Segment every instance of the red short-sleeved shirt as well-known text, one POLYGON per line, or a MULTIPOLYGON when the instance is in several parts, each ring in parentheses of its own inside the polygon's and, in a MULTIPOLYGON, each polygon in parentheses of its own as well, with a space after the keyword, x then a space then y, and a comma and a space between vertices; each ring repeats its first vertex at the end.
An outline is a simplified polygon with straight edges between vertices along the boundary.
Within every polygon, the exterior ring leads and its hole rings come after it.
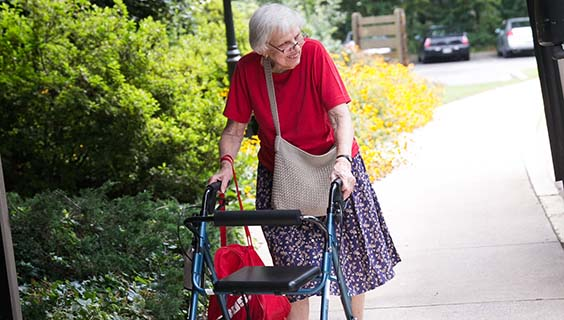
MULTIPOLYGON (((334 135, 328 114, 328 110, 341 104, 350 102, 350 98, 339 74, 330 56, 320 42, 312 39, 307 39, 302 48, 301 62, 293 69, 279 74, 274 73, 273 77, 281 129, 283 138, 301 149, 313 154, 322 154, 328 151, 334 144, 334 135)), ((261 142, 258 157, 262 164, 272 171, 274 162, 274 139, 276 135, 271 112, 264 72, 261 62, 261 56, 253 51, 243 57, 238 63, 232 78, 231 85, 224 114, 227 118, 242 123, 247 123, 253 113, 259 125, 258 135, 261 142)), ((353 140, 352 156, 356 155, 358 151, 358 144, 353 140)))

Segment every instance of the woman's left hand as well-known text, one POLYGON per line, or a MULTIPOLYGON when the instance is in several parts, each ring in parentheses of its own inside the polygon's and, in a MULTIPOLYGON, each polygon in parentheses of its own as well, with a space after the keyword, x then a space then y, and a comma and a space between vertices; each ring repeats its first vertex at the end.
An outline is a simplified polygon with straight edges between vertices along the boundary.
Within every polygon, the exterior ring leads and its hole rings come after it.
POLYGON ((353 192, 356 181, 355 177, 352 174, 352 164, 345 158, 338 158, 335 163, 331 177, 332 181, 337 178, 341 179, 343 183, 342 184, 343 199, 347 199, 351 194, 353 192))

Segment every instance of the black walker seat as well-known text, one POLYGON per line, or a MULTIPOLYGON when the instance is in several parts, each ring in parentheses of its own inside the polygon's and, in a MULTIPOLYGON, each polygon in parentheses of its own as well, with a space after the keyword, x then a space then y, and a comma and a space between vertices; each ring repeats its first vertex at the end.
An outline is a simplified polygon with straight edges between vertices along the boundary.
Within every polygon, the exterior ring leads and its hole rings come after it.
POLYGON ((197 309, 199 296, 213 294, 217 296, 224 320, 230 320, 230 314, 227 309, 226 296, 230 294, 244 295, 245 294, 310 295, 322 292, 320 320, 328 320, 329 289, 330 280, 337 282, 341 293, 341 300, 345 314, 347 320, 355 320, 352 314, 351 299, 344 281, 338 258, 338 245, 336 239, 334 223, 339 220, 344 208, 344 204, 341 193, 341 181, 337 179, 331 183, 331 187, 327 212, 327 216, 324 222, 315 217, 303 216, 299 210, 215 211, 216 195, 221 185, 220 181, 208 185, 204 194, 202 208, 200 214, 185 219, 184 225, 194 233, 193 244, 193 252, 191 272, 191 299, 187 320, 197 320, 197 309), (324 232, 326 241, 320 268, 316 266, 251 266, 242 268, 222 279, 218 279, 215 271, 207 234, 207 223, 212 223, 216 226, 246 226, 281 225, 298 225, 306 220, 312 222, 324 232), (205 278, 207 268, 213 288, 207 288, 205 278), (307 288, 303 288, 307 284, 312 284, 307 288), (334 270, 336 275, 331 275, 334 270))

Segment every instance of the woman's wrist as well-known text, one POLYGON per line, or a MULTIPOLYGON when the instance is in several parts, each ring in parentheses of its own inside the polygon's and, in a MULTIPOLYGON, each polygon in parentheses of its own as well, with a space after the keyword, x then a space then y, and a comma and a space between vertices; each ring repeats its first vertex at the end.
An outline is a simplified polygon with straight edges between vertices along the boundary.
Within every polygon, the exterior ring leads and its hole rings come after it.
POLYGON ((227 163, 232 166, 234 161, 232 156, 228 154, 226 154, 220 158, 220 163, 223 167, 224 163, 227 163))
POLYGON ((351 165, 353 164, 353 160, 351 156, 346 154, 339 154, 341 155, 337 155, 336 160, 342 158, 347 160, 351 165))

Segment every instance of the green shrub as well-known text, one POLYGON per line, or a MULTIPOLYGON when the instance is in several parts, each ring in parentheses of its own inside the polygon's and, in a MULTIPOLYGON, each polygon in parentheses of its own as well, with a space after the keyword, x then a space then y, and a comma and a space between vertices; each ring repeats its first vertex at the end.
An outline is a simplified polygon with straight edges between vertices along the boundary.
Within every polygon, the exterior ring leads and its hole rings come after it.
MULTIPOLYGON (((89 314, 101 313, 100 319, 106 319, 103 313, 140 318, 151 315, 151 319, 183 319, 182 315, 187 309, 188 293, 183 290, 183 261, 181 253, 191 244, 192 234, 181 225, 183 220, 199 211, 201 207, 182 205, 174 200, 154 201, 149 193, 111 199, 107 193, 109 186, 94 190, 83 190, 79 196, 72 196, 62 191, 45 192, 30 198, 23 198, 13 193, 8 193, 8 200, 15 256, 23 310, 27 319, 42 319, 48 316, 54 319, 71 318, 63 315, 72 314, 79 319, 87 319, 89 314)), ((209 236, 212 253, 219 245, 219 234, 217 228, 209 227, 209 236)), ((241 230, 229 228, 228 241, 242 243, 241 230)))
MULTIPOLYGON (((7 189, 28 196, 44 190, 60 189, 73 192, 83 188, 98 187, 108 181, 114 182, 112 194, 134 194, 148 189, 157 198, 175 197, 183 202, 193 202, 197 197, 197 192, 217 168, 217 140, 224 123, 221 113, 224 104, 227 81, 225 54, 225 34, 220 0, 197 2, 193 7, 193 26, 188 34, 180 35, 171 43, 168 39, 166 26, 149 18, 136 22, 129 19, 124 5, 118 0, 112 8, 99 8, 84 0, 32 0, 23 2, 13 1, 0 5, 0 102, 4 111, 0 114, 0 152, 4 161, 7 189)), ((239 46, 249 48, 244 41, 239 46)))
MULTIPOLYGON (((61 191, 46 192, 27 199, 9 192, 8 198, 14 248, 24 313, 31 316, 27 319, 41 319, 50 314, 54 319, 70 318, 59 316, 64 313, 74 314, 79 319, 88 318, 89 312, 115 312, 122 316, 135 312, 153 315, 155 319, 177 319, 187 308, 187 293, 182 289, 183 279, 183 261, 181 253, 191 242, 192 234, 181 225, 184 218, 196 212, 200 208, 184 206, 173 200, 152 201, 149 193, 110 199, 106 187, 95 190, 84 190, 80 196, 72 196, 61 191), (131 302, 132 296, 137 300, 131 302)), ((210 228, 209 236, 213 250, 219 246, 219 236, 216 228, 210 228)), ((237 229, 230 229, 230 241, 242 241, 237 229)))
POLYGON ((148 272, 156 272, 155 266, 160 264, 162 256, 166 256, 171 245, 176 245, 176 230, 179 208, 175 202, 163 203, 151 202, 149 193, 109 200, 103 189, 84 191, 80 197, 70 197, 61 191, 57 191, 40 194, 26 201, 14 197, 10 197, 15 253, 23 283, 35 278, 62 279, 82 279, 110 272, 124 272, 129 273, 141 270, 148 272))
POLYGON ((153 319, 150 311, 146 307, 148 297, 154 294, 154 290, 149 286, 150 280, 137 277, 134 282, 121 275, 108 274, 103 276, 98 276, 81 282, 75 281, 65 281, 59 280, 52 282, 43 280, 22 286, 20 290, 22 298, 22 310, 24 319, 153 319))

